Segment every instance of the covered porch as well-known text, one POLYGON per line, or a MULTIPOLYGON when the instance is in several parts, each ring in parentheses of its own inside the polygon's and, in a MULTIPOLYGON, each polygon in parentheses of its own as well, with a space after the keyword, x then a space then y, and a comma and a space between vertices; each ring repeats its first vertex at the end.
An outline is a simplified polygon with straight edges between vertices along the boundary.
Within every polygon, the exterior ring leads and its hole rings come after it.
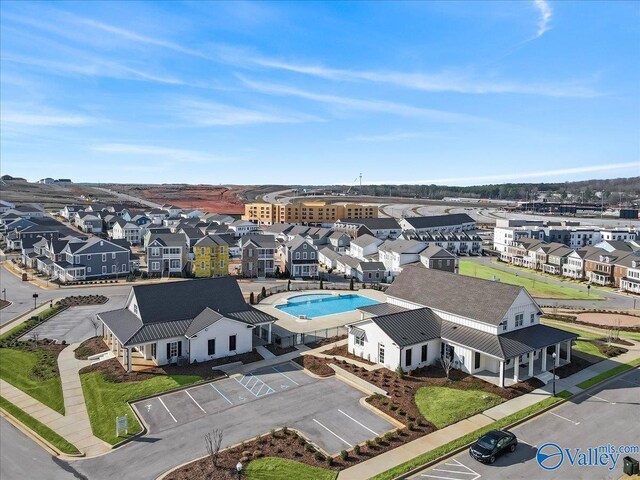
POLYGON ((157 343, 156 342, 132 346, 125 346, 113 333, 108 326, 103 323, 103 330, 102 337, 104 342, 121 364, 128 372, 144 370, 150 368, 158 366, 156 358, 157 343))
POLYGON ((598 285, 605 286, 609 286, 612 282, 612 275, 608 273, 604 273, 593 271, 587 273, 587 279, 591 282, 598 285))
POLYGON ((272 343, 272 326, 273 322, 267 322, 265 323, 256 324, 253 330, 252 340, 253 348, 270 344, 272 343))
POLYGON ((634 293, 640 294, 640 279, 637 279, 629 277, 625 277, 620 280, 620 286, 623 290, 634 293))
POLYGON ((57 279, 62 282, 84 280, 86 277, 86 267, 83 265, 75 265, 65 261, 53 262, 53 271, 52 275, 54 279, 57 279))
POLYGON ((561 273, 561 269, 559 265, 549 264, 550 263, 547 263, 543 264, 543 272, 555 275, 559 275, 561 273))

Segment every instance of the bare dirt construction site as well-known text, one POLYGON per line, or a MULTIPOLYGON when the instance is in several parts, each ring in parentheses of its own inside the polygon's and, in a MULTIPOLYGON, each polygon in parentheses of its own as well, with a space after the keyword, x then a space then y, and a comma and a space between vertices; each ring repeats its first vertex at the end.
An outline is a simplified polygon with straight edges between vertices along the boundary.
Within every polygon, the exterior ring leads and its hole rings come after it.
POLYGON ((169 203, 185 209, 199 209, 210 212, 230 214, 244 214, 244 204, 254 200, 264 194, 282 189, 282 186, 238 186, 204 185, 164 184, 162 185, 110 185, 109 188, 122 193, 160 204, 165 204, 169 203))
POLYGON ((640 317, 630 315, 609 313, 581 313, 577 315, 577 320, 581 322, 590 323, 596 325, 603 325, 613 327, 640 327, 640 317))

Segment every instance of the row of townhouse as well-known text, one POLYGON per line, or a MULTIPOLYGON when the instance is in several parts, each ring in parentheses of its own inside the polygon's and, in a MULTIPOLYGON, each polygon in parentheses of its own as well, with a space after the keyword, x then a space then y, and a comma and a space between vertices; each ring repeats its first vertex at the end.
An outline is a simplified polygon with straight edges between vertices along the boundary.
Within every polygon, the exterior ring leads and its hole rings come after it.
POLYGON ((578 222, 567 221, 559 222, 552 222, 498 219, 494 228, 493 243, 494 250, 500 253, 506 252, 514 243, 524 239, 529 239, 563 244, 567 247, 574 249, 596 245, 603 241, 614 241, 629 242, 638 240, 638 229, 634 227, 602 228, 594 226, 582 225, 578 222))
POLYGON ((640 245, 635 241, 626 242, 617 240, 602 241, 596 245, 573 249, 556 242, 548 243, 543 241, 530 239, 523 239, 508 245, 505 252, 500 255, 501 260, 515 265, 542 271, 551 274, 558 275, 599 285, 616 287, 634 293, 640 293, 640 273, 637 268, 640 263, 640 245))

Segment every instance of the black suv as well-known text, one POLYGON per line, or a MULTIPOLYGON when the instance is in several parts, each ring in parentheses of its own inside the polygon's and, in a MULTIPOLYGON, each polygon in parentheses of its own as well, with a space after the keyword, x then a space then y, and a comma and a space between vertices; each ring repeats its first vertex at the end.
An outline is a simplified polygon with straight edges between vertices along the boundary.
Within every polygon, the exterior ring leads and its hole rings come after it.
POLYGON ((470 447, 469 452, 472 457, 477 460, 484 463, 494 463, 497 457, 506 452, 514 452, 517 446, 517 438, 513 433, 501 430, 494 430, 487 433, 481 437, 470 447))

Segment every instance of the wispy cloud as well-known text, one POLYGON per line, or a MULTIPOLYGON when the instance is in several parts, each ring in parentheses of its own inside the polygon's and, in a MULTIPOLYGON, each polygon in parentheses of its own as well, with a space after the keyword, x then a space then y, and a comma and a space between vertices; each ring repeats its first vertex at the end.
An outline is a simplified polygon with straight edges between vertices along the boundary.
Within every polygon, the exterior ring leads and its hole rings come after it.
POLYGON ((396 132, 378 135, 360 135, 349 137, 347 141, 364 142, 389 142, 400 141, 410 139, 429 137, 435 135, 425 132, 396 132))
POLYGON ((391 114, 408 117, 425 117, 440 121, 454 122, 467 121, 477 121, 482 119, 468 115, 433 109, 422 108, 404 104, 382 100, 371 100, 317 93, 282 85, 262 83, 250 80, 240 75, 236 75, 245 85, 254 90, 266 94, 284 96, 292 96, 326 104, 343 109, 391 114))
POLYGON ((189 99, 180 101, 173 105, 168 107, 174 115, 192 126, 234 126, 258 124, 279 124, 312 122, 323 121, 320 117, 308 114, 279 110, 236 107, 214 102, 189 99))
POLYGON ((110 143, 106 144, 95 145, 91 147, 92 151, 123 155, 152 157, 184 163, 204 163, 214 161, 220 161, 224 159, 206 153, 192 150, 171 148, 148 145, 117 143, 110 143))
POLYGON ((388 180, 374 181, 366 182, 370 184, 438 184, 461 185, 478 185, 488 182, 507 182, 537 178, 545 178, 565 176, 569 178, 574 175, 587 173, 606 172, 616 170, 630 170, 634 176, 640 172, 640 162, 629 162, 604 165, 597 165, 541 171, 525 172, 519 172, 500 174, 481 176, 437 178, 418 180, 400 180, 392 181, 388 180))
POLYGON ((0 115, 0 121, 2 125, 9 126, 40 127, 55 127, 78 126, 82 126, 96 123, 97 119, 87 116, 62 112, 45 111, 41 112, 30 112, 7 110, 3 109, 0 115))
POLYGON ((551 7, 547 0, 534 0, 534 7, 539 11, 538 29, 535 38, 539 38, 550 29, 549 24, 551 20, 553 12, 551 7))
POLYGON ((492 79, 482 79, 472 73, 458 72, 446 72, 434 74, 390 71, 379 71, 340 69, 327 67, 320 65, 308 65, 261 57, 253 57, 248 60, 255 64, 266 68, 277 69, 335 81, 362 82, 367 82, 392 85, 405 88, 429 92, 448 92, 468 94, 524 94, 555 97, 593 97, 599 94, 592 89, 579 84, 569 83, 546 84, 542 83, 521 83, 492 79))

